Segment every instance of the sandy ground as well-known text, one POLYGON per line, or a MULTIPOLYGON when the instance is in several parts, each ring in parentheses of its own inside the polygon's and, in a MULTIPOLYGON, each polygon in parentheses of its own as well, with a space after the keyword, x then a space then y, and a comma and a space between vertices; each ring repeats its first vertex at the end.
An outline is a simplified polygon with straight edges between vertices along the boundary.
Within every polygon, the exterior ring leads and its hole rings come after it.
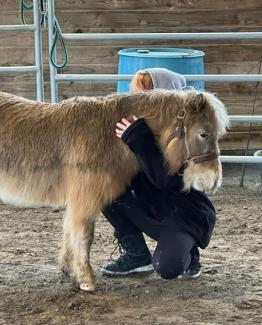
MULTIPOLYGON (((75 290, 69 279, 59 272, 57 260, 62 228, 62 213, 53 213, 51 209, 23 209, 0 205, 0 324, 148 324, 152 325, 161 324, 262 324, 262 200, 259 194, 259 174, 253 167, 248 169, 244 188, 239 188, 240 169, 227 165, 224 169, 224 185, 212 199, 218 211, 218 220, 213 238, 208 248, 202 251, 203 274, 196 280, 162 280, 155 273, 145 276, 134 276, 126 278, 106 278, 101 276, 100 268, 107 260, 113 248, 112 239, 112 230, 109 224, 100 216, 97 223, 95 241, 92 250, 92 261, 97 279, 97 291, 93 294, 75 290)), ((154 243, 148 239, 149 246, 153 249, 154 243)))

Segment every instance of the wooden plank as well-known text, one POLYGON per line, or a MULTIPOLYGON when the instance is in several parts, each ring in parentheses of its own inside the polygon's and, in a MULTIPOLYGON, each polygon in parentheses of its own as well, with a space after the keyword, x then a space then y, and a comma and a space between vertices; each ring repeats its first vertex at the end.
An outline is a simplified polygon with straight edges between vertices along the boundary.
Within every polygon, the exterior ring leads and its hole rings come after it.
POLYGON ((224 136, 220 142, 220 149, 224 150, 235 149, 241 149, 245 150, 246 148, 248 137, 250 136, 250 141, 249 148, 250 150, 255 149, 261 149, 262 137, 262 132, 260 131, 253 132, 252 131, 250 135, 248 131, 244 132, 239 131, 241 132, 234 132, 236 133, 229 132, 224 136))
POLYGON ((14 94, 20 96, 30 99, 36 99, 36 86, 35 82, 22 82, 16 83, 18 82, 14 83, 1 83, 1 91, 14 94))
MULTIPOLYGON (((262 45, 255 45, 246 47, 240 46, 233 46, 229 45, 218 48, 216 46, 202 47, 197 47, 206 53, 204 60, 206 65, 206 73, 239 73, 256 73, 258 70, 258 64, 261 57, 262 45), (238 70, 238 65, 241 68, 238 70)), ((94 46, 88 47, 78 46, 68 47, 69 59, 69 64, 87 65, 88 63, 93 64, 118 64, 118 51, 123 48, 123 46, 113 47, 104 45, 106 46, 94 46)), ((0 65, 31 64, 34 62, 34 47, 17 47, 17 48, 6 46, 4 47, 0 47, 0 65)), ((48 53, 47 47, 44 47, 43 55, 47 63, 48 53)), ((58 48, 58 56, 60 55, 60 51, 58 48)))
MULTIPOLYGON (((217 47, 213 46, 206 48, 199 47, 198 49, 202 49, 206 52, 205 62, 208 63, 220 62, 220 72, 226 58, 228 67, 233 62, 253 62, 254 66, 257 64, 261 56, 262 44, 243 48, 244 47, 236 46, 233 47, 229 44, 218 51, 217 47)), ((118 60, 118 51, 124 47, 122 46, 114 47, 108 46, 94 46, 87 48, 80 46, 68 47, 69 55, 69 60, 70 64, 85 64, 89 63, 96 64, 117 64, 118 60)), ((16 48, 14 52, 13 47, 2 47, 0 49, 1 65, 5 65, 9 62, 18 62, 22 61, 28 63, 32 61, 34 50, 35 49, 27 47, 16 48)), ((44 50, 44 57, 47 58, 47 47, 44 50)))
MULTIPOLYGON (((206 53, 205 60, 206 63, 210 63, 219 62, 223 63, 225 60, 229 63, 243 61, 241 62, 246 62, 254 61, 258 62, 261 57, 262 44, 260 45, 255 45, 251 47, 245 47, 245 48, 237 46, 233 47, 229 44, 225 46, 218 51, 217 47, 213 46, 201 48, 202 47, 198 47, 198 49, 202 50, 206 53)), ((71 64, 86 64, 88 57, 88 62, 93 63, 102 62, 106 64, 112 63, 117 64, 118 58, 118 51, 123 48, 123 46, 113 47, 115 48, 108 47, 94 46, 89 49, 76 46, 69 48, 69 59, 71 64)))
MULTIPOLYGON (((177 10, 175 11, 184 10, 215 10, 222 9, 227 10, 250 9, 261 9, 262 5, 261 1, 253 0, 246 1, 232 0, 220 0, 216 1, 204 0, 180 0, 176 1, 168 0, 139 0, 141 1, 133 0, 113 0, 115 1, 107 0, 88 0, 84 1, 80 0, 56 0, 55 3, 56 10, 69 10, 73 11, 92 10, 101 10, 110 11, 118 9, 127 10, 135 9, 138 10, 155 10, 159 11, 170 10, 177 10)), ((0 12, 1 11, 19 10, 19 6, 18 1, 10 0, 1 0, 0 12)))
POLYGON ((0 24, 3 25, 20 24, 21 22, 19 16, 19 12, 18 10, 16 11, 7 11, 3 13, 1 13, 1 20, 0 24))
MULTIPOLYGON (((251 99, 254 98, 256 90, 256 83, 250 83, 244 82, 246 83, 206 83, 206 90, 207 90, 213 93, 217 93, 219 96, 223 96, 224 98, 229 97, 233 95, 240 97, 241 96, 250 96, 251 99)), ((261 84, 259 84, 258 93, 260 95, 262 90, 261 88, 261 84)))
MULTIPOLYGON (((186 10, 182 13, 175 10, 162 12, 141 10, 137 11, 131 10, 125 10, 123 15, 123 10, 105 11, 97 10, 87 11, 89 10, 73 11, 57 11, 57 17, 63 29, 68 28, 85 32, 93 30, 97 31, 102 28, 108 27, 112 30, 116 31, 125 28, 131 28, 138 31, 142 29, 145 31, 149 28, 156 30, 160 30, 164 31, 168 28, 172 28, 176 31, 187 31, 188 28, 195 31, 211 30, 216 31, 235 28, 243 28, 247 29, 249 27, 258 29, 261 28, 261 12, 256 9, 242 9, 237 11, 219 10, 214 10, 203 12, 198 10, 192 11, 186 10)), ((6 11, 4 15, 1 15, 1 24, 9 24, 18 23, 18 13, 6 11)))
MULTIPOLYGON (((101 96, 109 94, 116 91, 116 84, 108 82, 102 84, 98 87, 99 83, 85 82, 78 83, 72 82, 63 83, 65 82, 59 84, 59 98, 62 99, 69 98, 75 96, 101 96)), ((35 90, 36 86, 34 81, 25 81, 18 82, 12 83, 1 83, 1 91, 15 94, 24 97, 31 99, 35 99, 35 90)), ((49 82, 45 82, 45 98, 48 100, 50 96, 50 86, 49 82)))
POLYGON ((236 9, 243 9, 262 8, 262 5, 260 1, 253 0, 247 1, 231 0, 230 2, 227 0, 212 1, 208 0, 180 0, 176 1, 168 0, 144 0, 140 1, 134 0, 116 0, 112 1, 108 0, 97 0, 99 1, 88 0, 84 2, 80 0, 69 0, 65 1, 61 0, 56 0, 56 7, 58 10, 71 9, 81 9, 79 10, 87 9, 92 10, 99 9, 104 10, 127 9, 131 9, 135 8, 138 10, 145 10, 149 8, 152 10, 163 10, 167 9, 172 10, 187 9, 202 9, 206 10, 211 9, 225 9, 229 10, 236 9))
POLYGON ((169 27, 175 28, 175 31, 181 31, 188 27, 195 30, 206 30, 211 28, 215 31, 220 28, 244 27, 247 28, 248 26, 257 28, 261 27, 261 12, 257 10, 240 10, 236 11, 216 10, 204 13, 197 11, 186 11, 182 14, 175 11, 173 12, 168 11, 164 13, 164 22, 163 19, 163 15, 156 11, 149 12, 145 11, 125 11, 123 16, 123 11, 117 10, 109 12, 99 11, 86 11, 84 10, 79 12, 57 12, 57 16, 63 28, 76 28, 84 30, 87 28, 94 28, 98 29, 102 27, 109 26, 116 29, 129 27, 140 29, 147 29, 148 27, 161 28, 164 30, 169 27))
POLYGON ((25 65, 33 65, 34 63, 34 48, 30 48, 26 47, 22 48, 15 48, 4 47, 0 48, 0 55, 1 59, 0 64, 2 66, 25 65))

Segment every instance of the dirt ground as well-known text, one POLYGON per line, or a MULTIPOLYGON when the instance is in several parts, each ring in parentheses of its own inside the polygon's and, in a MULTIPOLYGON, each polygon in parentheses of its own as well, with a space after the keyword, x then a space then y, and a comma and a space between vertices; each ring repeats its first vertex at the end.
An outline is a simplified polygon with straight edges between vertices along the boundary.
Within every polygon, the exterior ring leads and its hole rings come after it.
MULTIPOLYGON (((203 268, 203 272, 200 278, 195 280, 163 280, 154 273, 146 276, 134 276, 123 278, 107 278, 102 276, 100 268, 107 260, 113 248, 111 227, 100 215, 96 227, 95 242, 92 249, 92 260, 97 280, 97 291, 93 294, 79 291, 74 288, 68 278, 61 274, 58 268, 57 260, 62 228, 62 212, 55 213, 50 209, 23 209, 0 205, 0 324, 91 324, 176 324, 196 325, 209 324, 262 324, 262 200, 259 194, 259 175, 252 165, 248 169, 244 188, 239 188, 240 167, 225 165, 223 187, 212 198, 218 213, 218 220, 212 241, 207 249, 201 251, 203 268)), ((154 243, 148 239, 149 246, 153 249, 154 243)))

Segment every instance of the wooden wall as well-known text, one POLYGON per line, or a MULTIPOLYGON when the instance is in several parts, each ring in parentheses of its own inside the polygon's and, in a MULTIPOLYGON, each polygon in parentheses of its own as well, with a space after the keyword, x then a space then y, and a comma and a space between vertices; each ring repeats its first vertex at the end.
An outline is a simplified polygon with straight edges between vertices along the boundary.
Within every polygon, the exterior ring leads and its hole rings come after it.
MULTIPOLYGON (((71 33, 94 32, 202 32, 261 31, 262 23, 262 1, 256 0, 219 0, 215 1, 205 0, 102 0, 55 0, 56 15, 61 25, 63 32, 71 33)), ((188 47, 202 50, 206 53, 205 60, 205 67, 206 73, 259 73, 259 63, 262 57, 262 45, 260 41, 180 41, 144 42, 138 41, 108 42, 67 42, 69 54, 69 62, 67 67, 60 72, 69 73, 117 73, 118 50, 127 47, 188 47)), ((255 83, 206 83, 207 89, 218 93, 219 97, 226 103, 230 114, 251 114, 255 95, 255 83)), ((34 59, 34 51, 32 34, 28 33, 15 34, 11 33, 0 33, 0 66, 32 64, 34 59)), ((63 99, 76 95, 102 95, 115 91, 115 83, 107 82, 59 83, 59 98, 63 99)), ((34 75, 0 74, 1 90, 31 98, 35 98, 35 82, 34 75)), ((222 147, 232 149, 240 149, 245 147, 248 124, 245 123, 232 128, 230 135, 222 142, 222 147)), ((18 5, 19 0, 0 0, 0 24, 19 24, 18 5)), ((47 34, 44 30, 43 39, 44 43, 45 81, 46 100, 49 98, 49 74, 47 62, 47 34)), ((252 148, 262 147, 262 126, 258 124, 253 126, 253 131, 251 144, 252 148)), ((258 85, 258 93, 255 114, 262 114, 262 85, 258 85)))

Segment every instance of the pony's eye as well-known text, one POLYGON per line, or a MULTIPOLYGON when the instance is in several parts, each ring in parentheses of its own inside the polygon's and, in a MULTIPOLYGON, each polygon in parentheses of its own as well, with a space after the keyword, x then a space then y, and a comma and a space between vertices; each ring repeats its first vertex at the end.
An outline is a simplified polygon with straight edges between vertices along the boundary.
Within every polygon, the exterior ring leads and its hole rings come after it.
POLYGON ((208 134, 204 132, 202 132, 201 131, 200 136, 202 139, 207 139, 208 138, 208 134))

